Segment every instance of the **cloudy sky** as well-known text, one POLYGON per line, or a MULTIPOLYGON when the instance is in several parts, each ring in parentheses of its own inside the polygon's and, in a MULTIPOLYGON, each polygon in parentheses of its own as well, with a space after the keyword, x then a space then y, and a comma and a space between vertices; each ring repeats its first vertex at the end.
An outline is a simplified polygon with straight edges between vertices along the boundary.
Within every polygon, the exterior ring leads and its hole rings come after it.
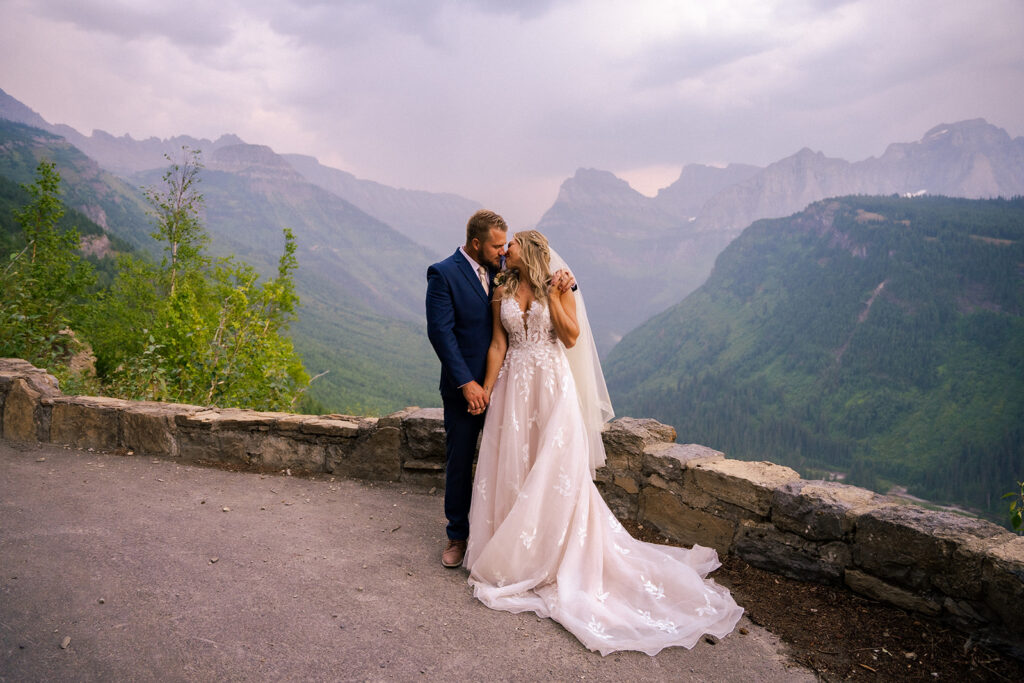
POLYGON ((561 182, 581 167, 608 169, 649 195, 674 180, 685 163, 770 163, 806 147, 853 161, 881 154, 889 142, 918 140, 933 125, 981 116, 1015 136, 1024 134, 1024 3, 1013 0, 336 0, 0 0, 0 87, 54 123, 140 138, 183 134, 211 138, 230 132, 278 151, 312 154, 322 162, 393 186, 463 194, 501 212, 518 229, 534 223, 554 200, 561 182))

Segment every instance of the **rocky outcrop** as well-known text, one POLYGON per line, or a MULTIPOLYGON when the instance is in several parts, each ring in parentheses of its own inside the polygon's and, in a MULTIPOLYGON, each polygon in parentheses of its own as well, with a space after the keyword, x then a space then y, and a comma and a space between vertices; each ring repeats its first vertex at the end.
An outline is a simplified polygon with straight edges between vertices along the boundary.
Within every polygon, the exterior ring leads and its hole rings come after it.
POLYGON ((60 395, 56 379, 47 373, 20 359, 1 359, 0 364, 0 424, 2 437, 11 440, 25 441, 48 440, 50 414, 42 399, 60 395))
POLYGON ((244 176, 265 181, 293 182, 302 182, 302 177, 281 157, 268 146, 251 144, 235 144, 216 149, 209 157, 206 164, 210 169, 244 176))
MULTIPOLYGON (((767 462, 740 462, 699 444, 675 444, 675 429, 650 419, 620 418, 608 424, 603 435, 608 463, 595 474, 598 487, 619 518, 641 523, 684 545, 700 544, 792 578, 844 585, 865 596, 948 621, 1024 648, 1024 538, 983 520, 913 506, 858 488, 830 482, 802 480, 794 470, 767 462)), ((265 470, 324 472, 361 479, 393 481, 439 488, 444 484, 444 438, 441 409, 411 408, 380 418, 339 415, 311 416, 61 395, 53 378, 21 360, 0 358, 0 438, 13 441, 39 441, 179 459, 186 462, 231 464, 265 470)))
POLYGON ((707 202, 718 193, 731 186, 744 182, 763 170, 759 167, 745 164, 730 164, 724 168, 697 164, 688 164, 682 168, 679 178, 669 186, 658 191, 656 201, 659 206, 680 218, 686 219, 695 218, 707 202))

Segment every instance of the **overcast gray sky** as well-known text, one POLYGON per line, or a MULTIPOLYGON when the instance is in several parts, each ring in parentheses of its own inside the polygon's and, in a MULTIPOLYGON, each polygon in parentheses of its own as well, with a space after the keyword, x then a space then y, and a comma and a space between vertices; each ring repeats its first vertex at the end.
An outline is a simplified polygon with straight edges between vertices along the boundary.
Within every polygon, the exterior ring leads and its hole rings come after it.
POLYGON ((66 123, 87 134, 94 129, 140 138, 181 134, 212 138, 230 132, 283 153, 309 153, 329 165, 393 186, 460 193, 503 213, 515 229, 532 226, 555 199, 560 183, 582 166, 612 171, 648 195, 673 182, 684 163, 770 163, 806 147, 853 161, 879 155, 890 142, 918 140, 933 125, 981 116, 1016 137, 1024 133, 1024 0, 628 0, 340 0, 0 0, 0 87, 54 123, 66 123))

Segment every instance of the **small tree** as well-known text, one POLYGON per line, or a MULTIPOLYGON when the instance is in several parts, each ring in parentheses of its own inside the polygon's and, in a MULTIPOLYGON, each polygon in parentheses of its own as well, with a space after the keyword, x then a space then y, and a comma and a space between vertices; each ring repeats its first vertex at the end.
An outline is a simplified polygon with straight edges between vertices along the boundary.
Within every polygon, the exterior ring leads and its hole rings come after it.
POLYGON ((182 147, 183 159, 180 165, 168 155, 164 156, 171 165, 163 177, 163 190, 151 187, 146 190, 146 196, 153 207, 157 229, 151 236, 158 241, 164 243, 164 257, 162 268, 168 280, 169 295, 173 296, 177 290, 179 278, 188 273, 194 273, 209 263, 202 252, 209 239, 197 215, 203 204, 203 195, 198 191, 199 173, 202 167, 200 151, 182 147))
POLYGON ((59 198, 61 177, 54 163, 43 160, 37 166, 35 183, 23 186, 32 199, 24 209, 15 212, 15 219, 22 227, 26 246, 19 252, 13 253, 0 272, 0 356, 17 356, 49 369, 59 375, 63 375, 74 338, 64 332, 70 324, 82 297, 95 280, 91 265, 80 258, 76 252, 80 239, 76 228, 60 231, 58 224, 65 211, 59 198))
POLYGON ((198 152, 186 150, 182 165, 174 164, 164 176, 165 190, 149 189, 146 194, 153 206, 157 229, 152 235, 164 245, 164 257, 158 267, 134 259, 124 259, 120 274, 92 320, 98 366, 112 392, 122 397, 274 410, 288 410, 310 380, 286 334, 298 303, 292 277, 297 265, 294 236, 284 229, 285 247, 276 278, 262 283, 254 269, 229 257, 212 264, 203 249, 208 240, 198 215, 203 199, 198 187, 201 164, 198 152))

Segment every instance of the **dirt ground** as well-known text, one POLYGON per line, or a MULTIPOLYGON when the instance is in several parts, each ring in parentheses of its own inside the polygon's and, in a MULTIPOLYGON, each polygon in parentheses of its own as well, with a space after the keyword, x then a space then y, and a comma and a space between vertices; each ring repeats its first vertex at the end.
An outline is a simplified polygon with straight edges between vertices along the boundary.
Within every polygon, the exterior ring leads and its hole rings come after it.
MULTIPOLYGON (((790 656, 799 663, 813 670, 825 681, 858 681, 898 680, 915 681, 1024 681, 1024 662, 974 642, 968 634, 935 620, 861 597, 844 588, 797 581, 755 568, 734 557, 726 557, 712 578, 730 589, 751 620, 776 635, 791 648, 790 656)), ((649 542, 668 543, 667 539, 640 525, 623 523, 635 536, 649 542)))

